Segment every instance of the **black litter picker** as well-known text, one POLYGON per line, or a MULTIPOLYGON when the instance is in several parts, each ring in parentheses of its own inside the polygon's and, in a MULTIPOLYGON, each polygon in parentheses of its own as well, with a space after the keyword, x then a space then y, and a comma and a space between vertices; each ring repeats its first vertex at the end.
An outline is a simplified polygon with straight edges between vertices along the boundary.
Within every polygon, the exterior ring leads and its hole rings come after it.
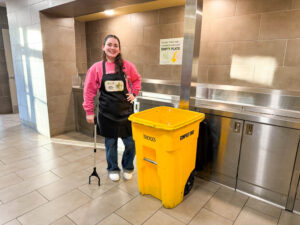
POLYGON ((93 171, 89 177, 89 184, 91 184, 91 180, 92 176, 96 177, 98 180, 98 186, 100 186, 100 178, 97 172, 96 167, 96 160, 97 144, 97 119, 95 116, 94 123, 94 133, 93 131, 94 139, 94 166, 93 171))

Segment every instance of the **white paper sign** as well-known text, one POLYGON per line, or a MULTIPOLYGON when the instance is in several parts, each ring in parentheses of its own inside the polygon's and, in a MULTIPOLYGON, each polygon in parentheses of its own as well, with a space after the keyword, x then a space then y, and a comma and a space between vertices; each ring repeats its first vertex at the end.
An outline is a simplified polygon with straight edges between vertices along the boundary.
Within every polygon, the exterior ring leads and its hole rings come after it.
POLYGON ((174 38, 170 39, 161 39, 160 42, 160 65, 181 65, 182 63, 183 42, 183 38, 174 38))

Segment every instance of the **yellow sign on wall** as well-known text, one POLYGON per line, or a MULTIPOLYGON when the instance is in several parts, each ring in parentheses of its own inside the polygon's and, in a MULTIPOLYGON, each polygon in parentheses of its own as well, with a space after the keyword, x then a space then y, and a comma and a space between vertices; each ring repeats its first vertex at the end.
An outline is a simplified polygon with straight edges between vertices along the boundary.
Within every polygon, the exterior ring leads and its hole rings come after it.
POLYGON ((160 65, 181 65, 182 63, 183 42, 183 38, 174 38, 170 39, 161 39, 160 42, 160 65))

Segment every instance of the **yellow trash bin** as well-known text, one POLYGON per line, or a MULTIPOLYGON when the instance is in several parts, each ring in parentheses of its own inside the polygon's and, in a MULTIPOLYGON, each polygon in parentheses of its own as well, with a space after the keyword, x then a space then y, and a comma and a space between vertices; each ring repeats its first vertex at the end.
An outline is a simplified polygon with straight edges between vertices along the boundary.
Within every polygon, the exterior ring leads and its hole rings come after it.
POLYGON ((143 111, 138 113, 132 114, 129 118, 132 123, 133 140, 135 139, 137 164, 138 182, 139 190, 141 194, 149 194, 161 200, 164 207, 168 208, 172 208, 179 204, 182 200, 184 195, 184 190, 189 177, 195 167, 197 142, 199 131, 199 123, 205 119, 205 114, 201 113, 169 107, 162 106, 143 111))

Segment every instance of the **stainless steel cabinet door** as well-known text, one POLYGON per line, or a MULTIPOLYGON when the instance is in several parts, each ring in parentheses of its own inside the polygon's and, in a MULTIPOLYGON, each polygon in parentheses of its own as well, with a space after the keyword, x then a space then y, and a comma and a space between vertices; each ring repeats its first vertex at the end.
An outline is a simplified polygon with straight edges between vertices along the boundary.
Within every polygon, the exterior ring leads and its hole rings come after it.
POLYGON ((291 181, 299 137, 299 131, 292 129, 268 125, 249 122, 245 121, 242 144, 238 175, 238 183, 237 188, 241 190, 258 196, 283 206, 285 206, 291 181))
POLYGON ((202 173, 202 175, 210 179, 215 181, 235 188, 240 148, 242 132, 243 128, 243 121, 224 117, 206 114, 206 120, 208 128, 208 151, 209 157, 208 165, 202 173))
POLYGON ((299 181, 297 193, 295 201, 294 210, 295 212, 300 213, 300 183, 299 181))

